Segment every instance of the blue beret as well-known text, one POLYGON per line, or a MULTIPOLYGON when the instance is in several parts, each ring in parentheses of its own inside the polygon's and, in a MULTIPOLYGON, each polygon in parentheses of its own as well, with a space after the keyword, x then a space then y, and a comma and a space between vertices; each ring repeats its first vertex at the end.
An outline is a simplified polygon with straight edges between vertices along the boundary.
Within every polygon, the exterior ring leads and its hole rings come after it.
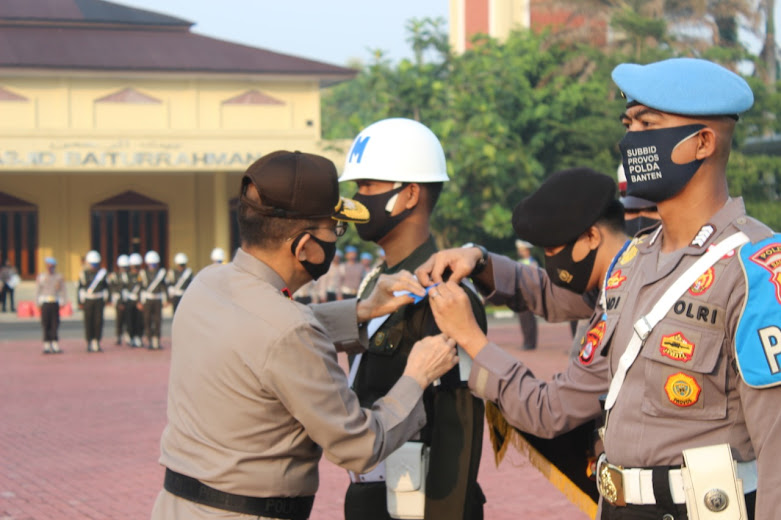
POLYGON ((574 241, 592 225, 610 210, 620 204, 616 198, 616 183, 611 177, 587 168, 580 167, 561 171, 551 174, 534 193, 524 199, 515 207, 512 217, 512 225, 517 237, 540 247, 553 247, 566 245, 574 241))
POLYGON ((707 60, 688 58, 675 58, 644 65, 621 63, 612 71, 612 78, 625 95, 628 103, 637 103, 664 112, 692 116, 714 116, 739 114, 747 110, 753 105, 754 99, 751 89, 743 78, 723 67, 707 60))
POLYGON ((56 260, 52 257, 46 257, 44 261, 46 265, 55 265, 57 264, 56 260))
POLYGON ((357 253, 357 248, 354 246, 349 245, 344 248, 345 253, 357 253))

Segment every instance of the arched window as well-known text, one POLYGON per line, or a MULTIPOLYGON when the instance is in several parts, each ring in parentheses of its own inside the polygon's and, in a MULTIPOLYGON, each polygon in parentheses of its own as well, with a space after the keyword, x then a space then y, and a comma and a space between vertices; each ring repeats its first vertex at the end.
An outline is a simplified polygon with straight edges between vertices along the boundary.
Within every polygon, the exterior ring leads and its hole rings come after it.
POLYGON ((93 205, 91 209, 91 248, 100 252, 106 267, 113 268, 118 255, 137 252, 143 255, 150 250, 158 251, 163 266, 168 266, 168 208, 166 204, 132 191, 127 191, 93 205))
POLYGON ((38 243, 38 213, 37 206, 33 204, 0 191, 0 263, 8 259, 17 269, 22 279, 34 279, 36 272, 37 249, 38 243))

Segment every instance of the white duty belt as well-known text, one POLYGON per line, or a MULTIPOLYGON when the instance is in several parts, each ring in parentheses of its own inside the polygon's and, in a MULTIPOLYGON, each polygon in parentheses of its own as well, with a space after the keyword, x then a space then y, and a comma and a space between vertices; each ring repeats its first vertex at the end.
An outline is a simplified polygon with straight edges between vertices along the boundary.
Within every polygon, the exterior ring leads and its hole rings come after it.
MULTIPOLYGON (((741 231, 726 238, 700 257, 663 295, 649 313, 641 317, 634 324, 634 333, 625 351, 620 358, 616 371, 611 381, 604 408, 609 411, 614 405, 629 369, 637 357, 645 341, 658 322, 665 317, 678 299, 694 284, 697 279, 726 254, 736 248, 748 242, 749 238, 741 231)), ((603 294, 605 290, 603 286, 603 294)))

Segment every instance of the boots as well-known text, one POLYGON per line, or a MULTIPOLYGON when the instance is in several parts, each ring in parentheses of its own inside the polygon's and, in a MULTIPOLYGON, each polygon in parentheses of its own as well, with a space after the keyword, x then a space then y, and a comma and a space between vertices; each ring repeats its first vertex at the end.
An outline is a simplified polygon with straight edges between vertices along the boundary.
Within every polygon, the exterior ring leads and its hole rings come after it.
POLYGON ((151 336, 150 341, 149 349, 154 350, 159 350, 161 349, 159 337, 152 337, 151 336))
POLYGON ((102 352, 102 348, 101 348, 97 339, 93 339, 89 341, 88 348, 87 347, 88 352, 102 352))
POLYGON ((51 352, 55 354, 60 354, 64 352, 59 348, 58 341, 54 340, 56 341, 51 342, 51 352))
POLYGON ((43 344, 43 354, 49 354, 53 353, 52 347, 52 343, 51 342, 45 341, 43 344))

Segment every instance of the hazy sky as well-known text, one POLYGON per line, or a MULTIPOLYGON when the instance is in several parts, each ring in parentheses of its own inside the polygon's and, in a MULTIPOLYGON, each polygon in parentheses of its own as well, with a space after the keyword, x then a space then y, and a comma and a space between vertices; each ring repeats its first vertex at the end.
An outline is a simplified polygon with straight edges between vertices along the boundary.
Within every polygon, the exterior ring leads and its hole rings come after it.
POLYGON ((371 56, 369 49, 383 49, 393 61, 412 56, 404 27, 410 18, 441 17, 448 20, 448 0, 394 0, 387 2, 370 0, 110 0, 116 3, 149 10, 186 19, 194 23, 193 32, 235 42, 344 66, 352 58, 358 58, 365 62, 369 61, 371 56))

